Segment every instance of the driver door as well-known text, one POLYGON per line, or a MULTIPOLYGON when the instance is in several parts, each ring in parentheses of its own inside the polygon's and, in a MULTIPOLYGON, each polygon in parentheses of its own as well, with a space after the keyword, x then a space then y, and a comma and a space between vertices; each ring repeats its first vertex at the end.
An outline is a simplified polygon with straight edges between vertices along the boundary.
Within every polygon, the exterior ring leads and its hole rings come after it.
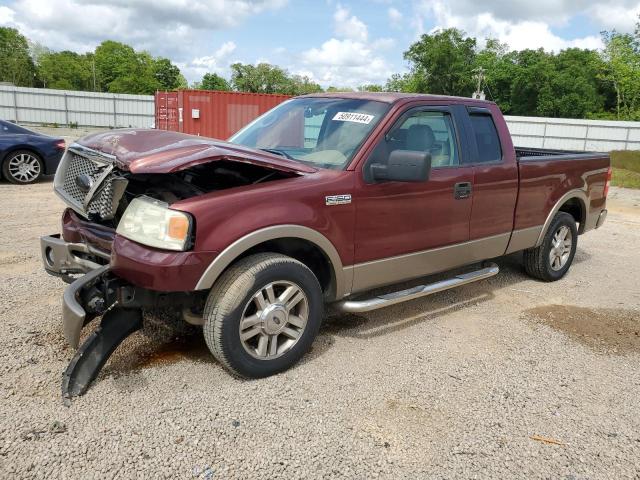
POLYGON ((473 168, 465 165, 460 141, 464 139, 462 122, 456 122, 456 107, 415 107, 402 114, 374 149, 365 163, 356 183, 355 259, 353 293, 382 285, 394 283, 448 269, 455 253, 446 247, 468 242, 471 210, 471 193, 463 189, 473 181, 473 168), (398 149, 422 151, 431 153, 432 167, 428 181, 412 182, 376 182, 371 176, 371 164, 386 162, 391 151, 398 149))

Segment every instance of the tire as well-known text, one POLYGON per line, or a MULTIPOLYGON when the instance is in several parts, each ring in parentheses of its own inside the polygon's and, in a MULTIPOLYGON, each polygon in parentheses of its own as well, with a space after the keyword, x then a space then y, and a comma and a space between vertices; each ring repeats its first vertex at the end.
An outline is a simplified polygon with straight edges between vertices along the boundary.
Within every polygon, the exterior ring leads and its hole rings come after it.
POLYGON ((309 349, 319 330, 323 316, 323 294, 317 278, 304 264, 290 257, 273 253, 261 253, 244 258, 231 267, 216 281, 207 299, 204 313, 205 323, 203 331, 207 346, 218 361, 236 376, 247 378, 262 378, 281 372, 296 364, 309 349))
POLYGON ((5 158, 2 165, 2 174, 10 183, 24 185, 31 184, 39 180, 44 173, 44 164, 40 156, 33 152, 28 150, 19 150, 9 153, 5 158))
POLYGON ((548 282, 556 281, 564 277, 571 265, 577 248, 578 231, 575 220, 569 213, 559 212, 553 219, 540 246, 524 251, 524 265, 526 273, 535 278, 548 282), (563 242, 559 243, 563 231, 566 235, 563 242))

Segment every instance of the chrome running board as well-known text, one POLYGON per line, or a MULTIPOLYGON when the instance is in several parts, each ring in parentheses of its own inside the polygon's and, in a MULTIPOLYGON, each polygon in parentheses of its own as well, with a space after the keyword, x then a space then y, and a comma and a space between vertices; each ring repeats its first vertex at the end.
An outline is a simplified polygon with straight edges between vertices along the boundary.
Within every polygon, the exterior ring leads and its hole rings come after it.
POLYGON ((377 296, 369 299, 359 300, 345 300, 338 303, 337 306, 341 311, 348 313, 359 313, 366 312, 422 297, 481 280, 494 276, 499 273, 499 267, 494 263, 489 263, 486 267, 472 272, 461 274, 449 279, 444 280, 427 285, 422 285, 396 292, 377 296))

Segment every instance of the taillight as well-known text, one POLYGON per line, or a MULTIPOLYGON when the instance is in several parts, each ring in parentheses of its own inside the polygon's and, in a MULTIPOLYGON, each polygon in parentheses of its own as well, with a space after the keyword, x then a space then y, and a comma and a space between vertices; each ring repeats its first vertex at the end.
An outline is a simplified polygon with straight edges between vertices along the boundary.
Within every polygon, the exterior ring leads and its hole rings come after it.
POLYGON ((606 182, 605 184, 604 193, 604 197, 606 198, 609 190, 612 177, 612 169, 611 165, 608 169, 606 182))
POLYGON ((55 145, 57 149, 63 150, 67 147, 66 146, 65 140, 59 140, 61 141, 57 141, 55 145))

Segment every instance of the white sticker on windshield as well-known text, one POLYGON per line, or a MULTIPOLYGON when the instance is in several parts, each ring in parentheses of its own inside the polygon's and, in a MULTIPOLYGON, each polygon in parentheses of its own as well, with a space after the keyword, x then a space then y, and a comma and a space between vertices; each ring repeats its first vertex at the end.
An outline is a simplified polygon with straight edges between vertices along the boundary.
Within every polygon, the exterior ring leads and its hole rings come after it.
POLYGON ((365 114, 353 112, 338 112, 333 118, 334 121, 344 121, 360 123, 365 124, 369 124, 375 117, 372 115, 365 114))

